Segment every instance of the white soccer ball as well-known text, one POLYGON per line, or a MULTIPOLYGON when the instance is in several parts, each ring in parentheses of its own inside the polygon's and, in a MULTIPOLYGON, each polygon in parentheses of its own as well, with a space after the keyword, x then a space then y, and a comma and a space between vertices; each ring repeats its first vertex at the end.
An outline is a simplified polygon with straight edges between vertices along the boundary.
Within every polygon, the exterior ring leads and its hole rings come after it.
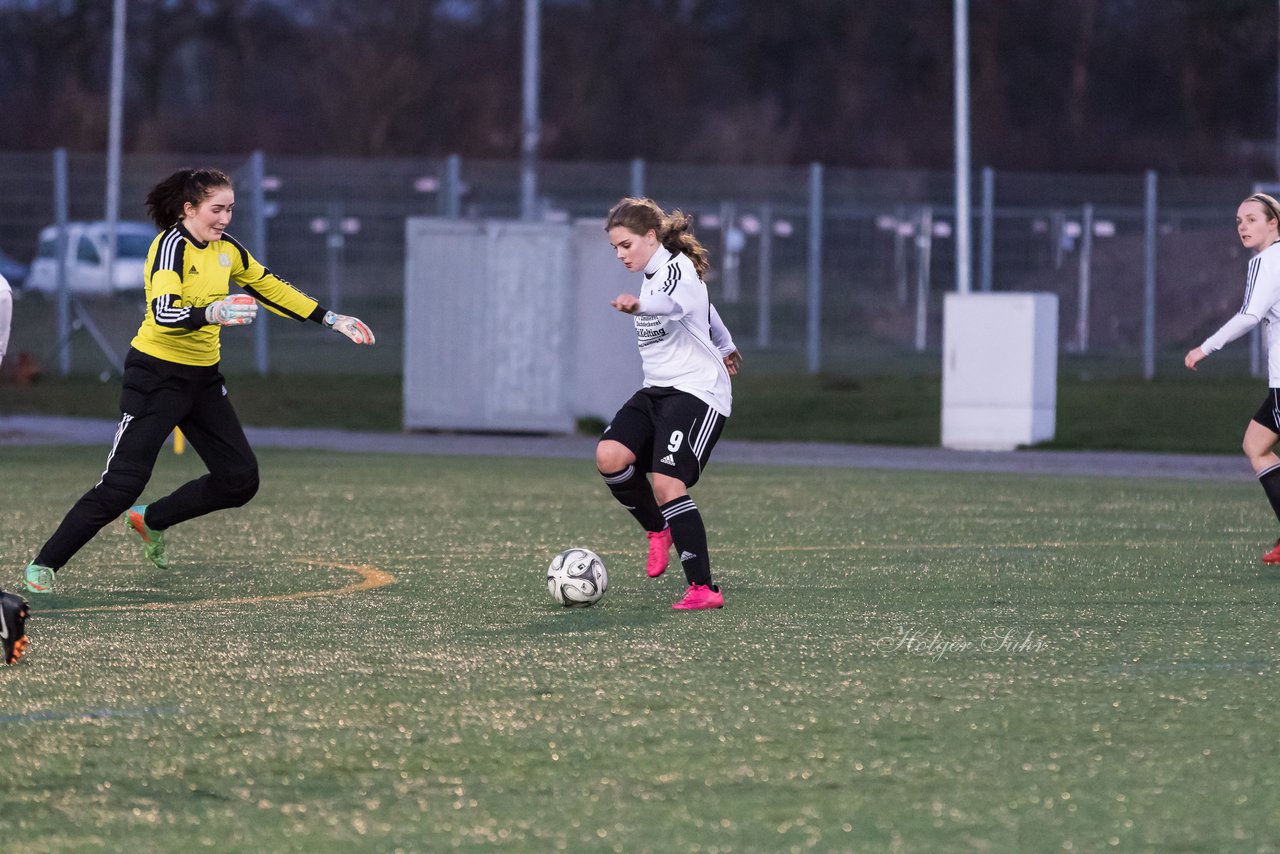
POLYGON ((601 558, 589 549, 575 547, 563 551, 552 560, 547 572, 547 586, 552 597, 560 604, 566 607, 587 607, 599 601, 605 593, 608 583, 607 571, 601 558))

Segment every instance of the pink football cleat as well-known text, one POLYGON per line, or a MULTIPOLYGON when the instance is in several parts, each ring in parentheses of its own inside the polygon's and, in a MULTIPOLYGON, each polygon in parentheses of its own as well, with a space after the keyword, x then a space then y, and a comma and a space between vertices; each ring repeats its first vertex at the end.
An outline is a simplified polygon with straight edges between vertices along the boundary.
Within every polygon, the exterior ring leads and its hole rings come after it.
POLYGON ((646 573, 650 578, 659 576, 667 569, 669 561, 669 554, 672 544, 672 537, 669 527, 657 532, 648 532, 649 548, 646 566, 646 573))
POLYGON ((673 604, 672 608, 679 610, 695 610, 721 608, 724 604, 724 597, 720 590, 713 585, 695 585, 689 586, 683 598, 679 601, 673 604))
POLYGON ((1266 564, 1280 564, 1280 540, 1278 540, 1275 546, 1262 557, 1262 562, 1266 564))

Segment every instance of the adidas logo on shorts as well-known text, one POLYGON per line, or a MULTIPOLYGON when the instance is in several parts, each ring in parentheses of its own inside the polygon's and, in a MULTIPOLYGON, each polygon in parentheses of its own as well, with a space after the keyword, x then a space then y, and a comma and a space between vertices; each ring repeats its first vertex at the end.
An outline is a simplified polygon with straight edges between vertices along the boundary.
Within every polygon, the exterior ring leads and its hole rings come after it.
POLYGON ((668 454, 661 459, 660 462, 662 464, 675 467, 676 463, 672 454, 668 454))

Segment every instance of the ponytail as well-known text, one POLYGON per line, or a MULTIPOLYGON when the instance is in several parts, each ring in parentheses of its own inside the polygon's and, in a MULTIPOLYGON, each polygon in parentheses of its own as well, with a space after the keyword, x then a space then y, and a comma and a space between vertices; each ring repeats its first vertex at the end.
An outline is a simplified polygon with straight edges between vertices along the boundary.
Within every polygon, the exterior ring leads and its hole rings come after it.
POLYGON ((704 279, 710 265, 708 252, 694 236, 690 218, 677 209, 664 219, 663 229, 658 232, 658 236, 664 247, 673 253, 683 252, 692 262, 699 277, 704 279))
POLYGON ((704 278, 710 266, 708 252, 693 234, 691 218, 676 209, 669 216, 650 198, 628 198, 621 199, 609 212, 606 222, 605 231, 621 226, 638 235, 644 235, 650 230, 654 231, 660 243, 673 254, 683 253, 690 258, 700 279, 704 278))
POLYGON ((179 170, 157 184, 148 192, 145 202, 149 215, 159 230, 168 228, 183 219, 185 202, 197 206, 217 188, 232 186, 232 181, 225 173, 211 168, 179 170))

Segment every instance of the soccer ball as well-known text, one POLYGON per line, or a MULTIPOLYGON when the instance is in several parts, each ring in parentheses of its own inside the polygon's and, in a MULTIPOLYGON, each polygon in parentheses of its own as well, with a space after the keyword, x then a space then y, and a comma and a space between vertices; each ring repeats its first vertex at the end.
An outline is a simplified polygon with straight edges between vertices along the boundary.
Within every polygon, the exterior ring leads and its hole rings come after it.
POLYGON ((560 604, 566 607, 587 607, 599 601, 605 593, 608 583, 607 573, 601 558, 592 551, 584 548, 570 548, 557 555, 552 561, 547 572, 547 586, 552 597, 560 604))

